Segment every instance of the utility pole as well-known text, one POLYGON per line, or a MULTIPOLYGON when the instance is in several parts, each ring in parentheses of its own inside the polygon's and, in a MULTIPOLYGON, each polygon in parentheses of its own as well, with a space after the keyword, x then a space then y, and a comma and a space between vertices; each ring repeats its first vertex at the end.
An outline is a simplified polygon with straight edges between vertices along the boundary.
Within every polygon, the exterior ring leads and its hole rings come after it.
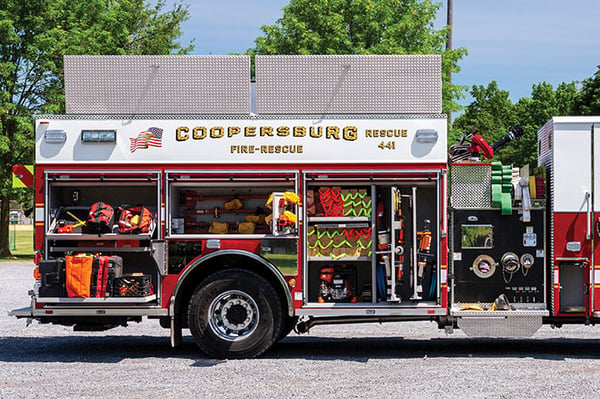
MULTIPOLYGON (((446 45, 446 50, 452 50, 452 42, 453 20, 453 0, 447 0, 447 17, 448 35, 446 45)), ((450 125, 452 122, 452 115, 450 109, 448 112, 448 121, 450 125)), ((448 83, 452 84, 452 71, 449 71, 448 79, 448 83)))

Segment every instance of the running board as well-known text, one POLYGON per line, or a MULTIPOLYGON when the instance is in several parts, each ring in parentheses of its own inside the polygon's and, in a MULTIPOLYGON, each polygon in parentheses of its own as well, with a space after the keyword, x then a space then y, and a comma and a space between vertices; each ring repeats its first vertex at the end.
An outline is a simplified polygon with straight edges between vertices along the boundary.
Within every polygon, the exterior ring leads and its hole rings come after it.
POLYGON ((149 317, 157 317, 168 316, 168 310, 158 307, 137 307, 119 308, 115 307, 97 308, 71 306, 67 307, 55 307, 40 309, 34 309, 31 307, 16 309, 9 312, 8 315, 19 318, 46 318, 67 316, 72 317, 101 316, 138 317, 146 316, 149 317))
POLYGON ((474 337, 496 337, 500 338, 523 337, 532 337, 539 329, 543 323, 543 318, 549 315, 548 310, 526 310, 504 311, 462 311, 451 311, 451 315, 455 317, 457 321, 457 325, 467 336, 474 337))
POLYGON ((21 308, 12 310, 8 312, 8 316, 10 316, 20 318, 25 318, 29 317, 29 318, 33 316, 33 309, 30 305, 29 307, 21 308))

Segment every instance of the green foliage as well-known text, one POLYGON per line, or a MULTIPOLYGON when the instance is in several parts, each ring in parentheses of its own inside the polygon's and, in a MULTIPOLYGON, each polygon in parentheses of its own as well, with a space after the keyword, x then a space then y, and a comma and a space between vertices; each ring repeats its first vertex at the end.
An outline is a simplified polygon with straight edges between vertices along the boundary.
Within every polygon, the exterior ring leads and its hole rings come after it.
POLYGON ((577 88, 575 83, 561 83, 555 90, 550 83, 542 82, 543 83, 534 84, 532 88, 531 98, 526 97, 519 100, 516 105, 515 113, 517 118, 517 122, 523 127, 525 133, 521 139, 510 144, 510 151, 514 154, 511 162, 518 166, 528 164, 533 167, 537 165, 537 131, 550 119, 554 116, 558 116, 573 115, 573 109, 574 103, 577 93, 577 88))
POLYGON ((500 138, 515 124, 521 125, 526 133, 518 140, 510 143, 496 153, 494 159, 499 160, 506 164, 521 166, 528 164, 533 167, 537 165, 537 131, 542 126, 553 116, 570 115, 574 113, 575 101, 579 97, 575 83, 561 83, 555 90, 550 83, 543 82, 533 85, 531 97, 521 98, 515 105, 510 101, 508 92, 500 89, 495 81, 491 81, 487 87, 474 85, 470 93, 475 100, 465 110, 464 114, 456 119, 449 139, 449 144, 454 144, 457 137, 462 133, 477 129, 484 138, 491 144, 500 138))
MULTIPOLYGON (((188 18, 187 7, 178 3, 169 11, 163 11, 165 0, 159 0, 154 6, 144 0, 26 0, 0 0, 0 199, 3 205, 0 212, 0 220, 8 220, 8 204, 15 194, 11 186, 12 164, 33 164, 34 142, 32 115, 36 112, 64 112, 63 54, 157 54, 184 53, 192 50, 192 44, 184 48, 175 41, 181 35, 180 24, 188 18)), ((0 224, 0 256, 9 255, 7 224, 0 224)))
POLYGON ((597 65, 598 71, 591 77, 584 80, 581 91, 579 92, 575 102, 574 108, 576 115, 600 115, 600 65, 597 65))
MULTIPOLYGON (((473 98, 473 102, 465 108, 465 112, 456 119, 450 132, 448 140, 449 145, 455 144, 462 133, 469 133, 476 130, 490 145, 504 135, 516 122, 514 111, 515 105, 510 101, 508 91, 502 90, 498 87, 497 82, 493 81, 486 86, 481 85, 472 87, 470 93, 473 98)), ((505 162, 508 155, 504 148, 496 158, 505 162)))
POLYGON ((457 63, 466 53, 465 49, 446 50, 445 45, 448 32, 446 28, 438 31, 433 28, 433 22, 440 5, 427 0, 293 0, 284 9, 283 17, 276 24, 262 27, 265 36, 256 38, 256 48, 248 50, 248 54, 302 54, 442 54, 443 86, 443 112, 455 111, 461 107, 454 101, 459 98, 463 87, 452 85, 449 81, 450 73, 459 72, 457 63))

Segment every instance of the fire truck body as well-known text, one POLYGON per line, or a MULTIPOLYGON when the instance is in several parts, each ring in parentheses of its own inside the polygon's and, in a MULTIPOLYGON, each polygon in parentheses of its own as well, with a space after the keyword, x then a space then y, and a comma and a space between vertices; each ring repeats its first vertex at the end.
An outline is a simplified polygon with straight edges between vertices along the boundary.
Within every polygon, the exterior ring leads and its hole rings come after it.
POLYGON ((525 168, 521 170, 473 158, 448 163, 446 121, 441 112, 441 59, 436 56, 257 56, 255 100, 250 99, 248 57, 150 57, 69 57, 65 58, 68 115, 36 118, 35 247, 41 253, 40 275, 32 294, 32 305, 11 314, 88 330, 102 330, 147 317, 160 319, 162 327, 170 328, 172 345, 180 343, 183 329, 189 328, 200 349, 214 357, 249 357, 259 355, 293 329, 303 333, 316 324, 378 321, 431 320, 450 331, 457 326, 470 336, 517 336, 533 334, 543 323, 594 322, 600 315, 600 270, 594 267, 593 241, 597 235, 592 174, 577 173, 577 182, 562 146, 570 146, 581 160, 581 148, 595 148, 590 128, 600 123, 597 119, 555 119, 540 131, 540 161, 548 171, 549 190, 525 168), (85 257, 93 258, 92 282, 103 273, 97 259, 122 261, 122 270, 112 268, 106 293, 73 295, 65 287, 73 284, 75 264, 85 257), (89 228, 90 206, 109 203, 116 215, 105 233, 89 228), (130 231, 131 214, 143 207, 151 217, 147 230, 130 231), (579 146, 562 136, 565 126, 580 133, 579 146), (93 73, 117 78, 110 84, 86 79, 93 73), (557 195, 559 183, 582 196, 557 195), (181 100, 183 89, 190 91, 190 99, 181 100))
POLYGON ((554 117, 538 131, 539 164, 545 166, 548 176, 550 238, 549 243, 552 279, 550 293, 552 299, 550 310, 553 316, 562 320, 576 319, 580 322, 588 322, 600 316, 600 275, 598 246, 600 230, 600 204, 596 190, 600 187, 598 170, 600 170, 600 141, 596 136, 600 131, 600 117, 554 117))

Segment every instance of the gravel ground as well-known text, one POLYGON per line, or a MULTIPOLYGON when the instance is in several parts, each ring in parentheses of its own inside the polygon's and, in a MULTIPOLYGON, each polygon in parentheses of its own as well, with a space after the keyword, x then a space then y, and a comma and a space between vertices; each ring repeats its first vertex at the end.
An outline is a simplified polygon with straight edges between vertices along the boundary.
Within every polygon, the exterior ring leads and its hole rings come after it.
POLYGON ((600 327, 568 326, 555 330, 545 325, 532 339, 502 340, 466 338, 460 330, 449 336, 430 322, 317 326, 303 336, 292 334, 259 359, 249 360, 208 360, 197 349, 188 335, 182 348, 170 349, 169 333, 152 320, 99 333, 75 332, 66 327, 34 323, 27 327, 25 321, 7 317, 8 310, 28 305, 27 291, 32 286, 31 263, 0 262, 0 398, 188 398, 192 397, 229 398, 311 398, 320 397, 343 398, 485 398, 596 397, 600 391, 600 327))

